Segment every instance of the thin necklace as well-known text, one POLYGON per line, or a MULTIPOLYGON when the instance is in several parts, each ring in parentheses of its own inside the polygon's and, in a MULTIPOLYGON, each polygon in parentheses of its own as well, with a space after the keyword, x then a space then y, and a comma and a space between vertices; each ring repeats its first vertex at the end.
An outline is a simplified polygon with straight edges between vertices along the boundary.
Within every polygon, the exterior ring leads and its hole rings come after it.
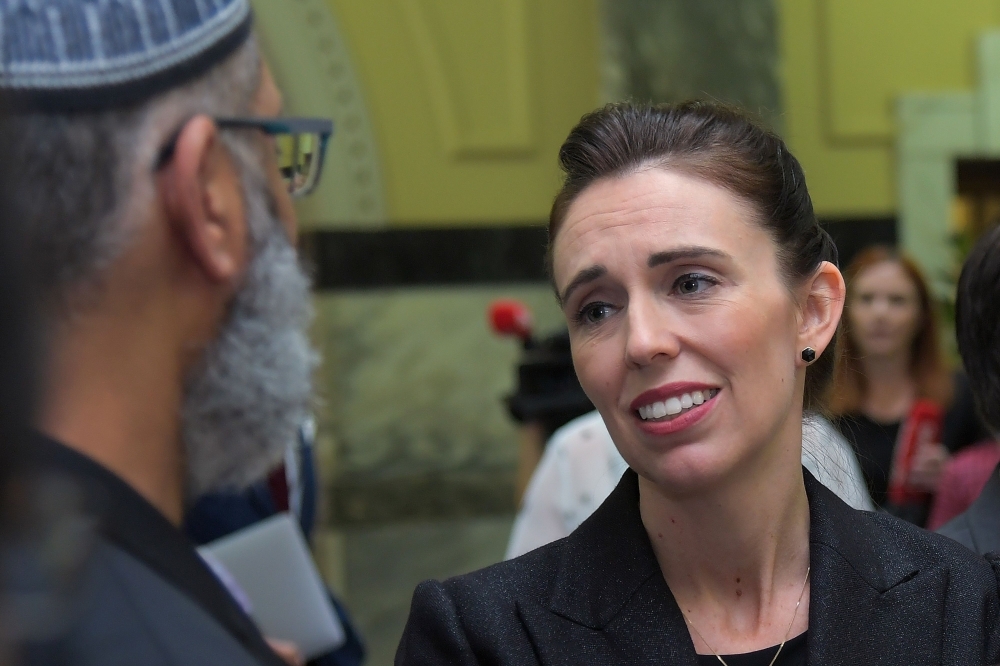
MULTIPOLYGON (((809 566, 794 610, 793 615, 784 638, 779 646, 777 651, 768 666, 773 666, 787 641, 797 615, 797 613, 803 597, 806 585, 808 583, 811 567, 809 566)), ((718 653, 701 634, 687 615, 682 615, 688 624, 702 642, 711 650, 713 654, 724 666, 729 666, 718 653)))

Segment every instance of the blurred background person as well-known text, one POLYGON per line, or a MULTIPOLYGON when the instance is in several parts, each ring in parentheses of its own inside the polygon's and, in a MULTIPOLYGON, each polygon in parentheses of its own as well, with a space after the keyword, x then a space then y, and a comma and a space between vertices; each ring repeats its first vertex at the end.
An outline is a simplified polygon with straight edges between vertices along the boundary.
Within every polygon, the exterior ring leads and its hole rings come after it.
MULTIPOLYGON (((995 475, 995 467, 1000 461, 1000 444, 994 439, 980 441, 965 448, 952 455, 945 465, 932 502, 926 526, 930 530, 938 530, 971 507, 982 494, 995 475)), ((998 549, 992 548, 982 552, 998 549)))
POLYGON ((581 388, 572 365, 568 330, 561 329, 544 338, 535 334, 532 313, 525 304, 513 299, 501 299, 490 304, 488 318, 492 329, 498 335, 517 339, 521 345, 521 353, 516 370, 516 389, 504 401, 510 416, 518 425, 518 457, 514 497, 515 504, 520 505, 527 487, 554 433, 568 422, 593 410, 593 405, 581 388))
MULTIPOLYGON (((982 236, 967 257, 960 276, 956 301, 956 332, 958 344, 978 411, 993 433, 1000 433, 1000 306, 1000 226, 982 236)), ((946 470, 940 493, 943 506, 936 503, 931 517, 939 521, 966 502, 969 495, 974 500, 964 512, 940 527, 939 531, 981 554, 1000 550, 1000 447, 993 441, 955 455, 946 470)))
POLYGON ((330 133, 330 121, 281 119, 282 99, 252 36, 252 13, 246 0, 222 0, 200 8, 185 0, 119 3, 45 1, 0 4, 4 55, 0 84, 9 106, 0 137, 10 163, 7 206, 26 231, 26 260, 37 277, 35 294, 47 345, 34 433, 24 451, 37 473, 72 483, 56 506, 79 507, 92 530, 63 531, 59 556, 89 548, 71 623, 60 641, 44 648, 63 663, 276 664, 301 661, 292 645, 267 642, 179 530, 184 506, 205 492, 248 485, 277 464, 311 408, 314 354, 305 332, 311 318, 308 282, 295 253, 296 218, 289 196, 306 194, 319 176, 322 152, 293 164, 308 170, 305 189, 283 179, 278 167, 306 133, 320 152, 330 133))
POLYGON ((977 418, 965 377, 949 369, 941 348, 935 310, 925 277, 913 262, 889 247, 875 246, 860 252, 845 271, 848 290, 844 321, 843 354, 839 357, 829 405, 837 426, 854 447, 873 501, 880 507, 915 524, 923 526, 945 465, 952 453, 989 436, 977 418), (917 449, 910 465, 909 485, 913 490, 906 501, 892 501, 889 485, 894 475, 902 475, 907 462, 901 459, 899 442, 917 417, 917 408, 938 409, 941 415, 934 438, 917 449))

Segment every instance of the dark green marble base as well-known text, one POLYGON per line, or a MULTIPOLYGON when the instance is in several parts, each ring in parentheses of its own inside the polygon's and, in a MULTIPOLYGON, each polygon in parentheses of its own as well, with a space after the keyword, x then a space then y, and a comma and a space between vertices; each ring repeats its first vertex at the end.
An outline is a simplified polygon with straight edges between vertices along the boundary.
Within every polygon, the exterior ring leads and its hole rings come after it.
POLYGON ((513 517, 501 517, 448 521, 426 521, 344 530, 345 599, 369 649, 367 666, 390 666, 408 614, 413 591, 418 583, 429 578, 443 579, 487 566, 501 559, 506 548, 513 517))
POLYGON ((328 524, 334 527, 381 524, 399 521, 438 519, 455 519, 507 514, 514 512, 514 469, 508 465, 491 469, 450 470, 423 474, 372 478, 362 475, 339 478, 328 490, 329 504, 328 524))

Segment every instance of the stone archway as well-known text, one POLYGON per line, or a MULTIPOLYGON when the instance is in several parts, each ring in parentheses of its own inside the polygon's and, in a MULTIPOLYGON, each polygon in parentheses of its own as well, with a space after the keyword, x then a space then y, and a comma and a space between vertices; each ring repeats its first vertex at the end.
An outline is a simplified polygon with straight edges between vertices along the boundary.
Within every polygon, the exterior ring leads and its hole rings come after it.
POLYGON ((285 96, 287 115, 324 115, 334 119, 335 131, 328 153, 323 180, 314 194, 300 204, 299 211, 303 228, 370 227, 383 226, 386 218, 384 194, 376 144, 369 114, 349 50, 328 3, 323 0, 252 0, 255 16, 255 28, 265 55, 285 96))

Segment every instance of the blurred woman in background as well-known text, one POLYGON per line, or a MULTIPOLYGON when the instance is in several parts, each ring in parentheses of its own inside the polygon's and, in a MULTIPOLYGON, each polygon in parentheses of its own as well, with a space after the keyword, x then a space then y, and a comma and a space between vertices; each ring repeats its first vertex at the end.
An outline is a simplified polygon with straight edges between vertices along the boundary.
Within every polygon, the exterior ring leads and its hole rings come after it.
POLYGON ((964 376, 953 374, 942 356, 934 309, 927 283, 916 264, 889 247, 875 246, 861 252, 846 270, 848 297, 845 309, 843 351, 838 361, 829 407, 840 430, 854 446, 873 500, 883 508, 920 526, 925 523, 931 498, 951 453, 988 436, 978 420, 964 376), (906 464, 899 444, 919 417, 920 408, 936 408, 943 416, 938 436, 916 449, 909 467, 907 500, 889 492, 891 479, 906 477, 906 464))

